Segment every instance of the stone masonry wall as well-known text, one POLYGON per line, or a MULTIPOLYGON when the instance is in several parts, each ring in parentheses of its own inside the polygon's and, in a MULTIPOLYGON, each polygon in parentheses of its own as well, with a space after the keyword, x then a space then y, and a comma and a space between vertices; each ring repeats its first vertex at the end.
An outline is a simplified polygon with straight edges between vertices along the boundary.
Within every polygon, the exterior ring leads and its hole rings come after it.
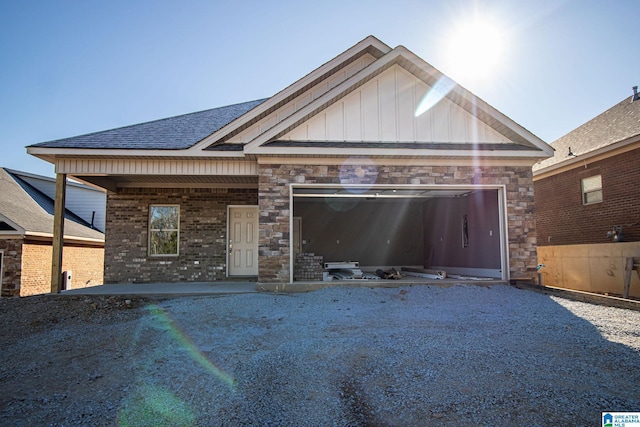
POLYGON ((417 185, 450 184, 471 184, 505 185, 507 202, 509 266, 511 279, 529 278, 534 277, 537 268, 536 237, 534 214, 534 193, 531 167, 487 166, 483 167, 465 166, 400 166, 352 165, 346 164, 341 165, 323 166, 306 165, 262 164, 260 168, 259 196, 260 218, 259 282, 289 282, 289 219, 291 210, 289 204, 289 183, 352 184, 412 184, 417 185))
POLYGON ((2 276, 0 282, 2 287, 1 292, 2 297, 20 296, 20 283, 22 271, 22 239, 2 239, 0 242, 0 248, 3 252, 3 259, 2 276))
POLYGON ((248 189, 219 189, 197 188, 171 189, 125 189, 118 193, 108 193, 107 198, 105 255, 104 283, 200 282, 226 280, 226 247, 227 205, 257 205, 257 191, 248 189), (153 204, 173 204, 180 205, 179 256, 153 257, 148 255, 148 231, 149 207, 153 204))

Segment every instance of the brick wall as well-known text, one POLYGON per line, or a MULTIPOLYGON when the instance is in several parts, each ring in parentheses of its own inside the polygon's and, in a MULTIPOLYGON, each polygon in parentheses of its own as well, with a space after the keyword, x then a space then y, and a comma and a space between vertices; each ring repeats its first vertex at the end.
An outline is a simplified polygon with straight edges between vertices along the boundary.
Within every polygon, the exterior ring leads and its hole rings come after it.
POLYGON ((292 183, 355 184, 421 184, 425 185, 440 184, 498 184, 506 186, 510 273, 512 279, 529 278, 535 275, 537 264, 532 173, 530 167, 415 166, 327 166, 262 164, 260 168, 259 195, 260 216, 259 281, 264 282, 289 282, 289 219, 290 213, 288 184, 292 183))
POLYGON ((563 173, 536 181, 534 185, 536 198, 536 220, 538 232, 538 244, 542 246, 601 243, 611 243, 606 234, 615 225, 623 225, 624 241, 640 241, 640 165, 640 148, 632 151, 570 170, 563 173), (582 195, 581 180, 596 175, 602 175, 603 202, 587 205, 582 205, 582 195))
MULTIPOLYGON (((72 271, 71 289, 75 289, 102 284, 103 280, 104 258, 104 249, 100 247, 88 247, 65 245, 63 249, 63 256, 62 271, 72 271)), ((52 248, 51 244, 29 243, 23 246, 22 278, 20 288, 20 296, 26 296, 51 292, 51 276, 52 248)))
MULTIPOLYGON (((51 290, 52 247, 50 242, 25 242, 21 240, 0 240, 0 249, 4 249, 4 268, 2 286, 2 296, 26 296, 47 293, 51 290)), ((63 271, 72 270, 72 288, 78 288, 102 284, 103 270, 104 249, 100 247, 88 247, 65 245, 63 249, 63 271)))
POLYGON ((3 297, 20 296, 20 283, 22 271, 22 239, 12 239, 8 240, 0 239, 0 250, 3 250, 3 258, 2 285, 1 296, 3 297))
POLYGON ((257 194, 256 190, 240 189, 224 189, 186 188, 184 189, 125 189, 117 193, 108 193, 107 198, 104 282, 109 283, 197 282, 226 280, 226 249, 227 205, 257 205, 257 194), (173 204, 180 205, 180 222, 179 255, 168 257, 152 257, 148 255, 148 226, 149 206, 153 204, 173 204))
MULTIPOLYGON (((52 255, 52 248, 51 244, 29 244, 25 243, 23 246, 23 254, 22 275, 20 287, 20 296, 26 296, 51 292, 51 277, 52 255)), ((67 250, 66 246, 63 250, 63 257, 67 250)))

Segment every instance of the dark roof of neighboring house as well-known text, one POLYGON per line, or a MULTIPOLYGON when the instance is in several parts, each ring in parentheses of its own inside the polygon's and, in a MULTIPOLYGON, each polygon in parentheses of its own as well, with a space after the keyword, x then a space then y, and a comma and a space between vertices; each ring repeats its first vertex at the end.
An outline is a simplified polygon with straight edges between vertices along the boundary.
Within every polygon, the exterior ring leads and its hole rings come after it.
MULTIPOLYGON (((22 228, 28 233, 40 233, 52 235, 53 231, 53 200, 14 174, 0 167, 0 222, 4 222, 2 216, 22 228)), ((65 213, 65 237, 71 237, 104 240, 104 235, 100 232, 90 228, 90 224, 68 210, 65 213)), ((5 225, 3 229, 8 230, 5 225)))
POLYGON ((633 96, 626 98, 608 110, 580 126, 550 144, 555 150, 555 156, 543 160, 534 165, 533 170, 537 171, 575 158, 569 155, 570 152, 577 156, 583 155, 625 140, 640 135, 640 100, 633 101, 633 96))
POLYGON ((261 99, 168 118, 79 136, 34 144, 33 147, 59 148, 108 149, 176 150, 187 149, 242 115, 267 99, 261 99))

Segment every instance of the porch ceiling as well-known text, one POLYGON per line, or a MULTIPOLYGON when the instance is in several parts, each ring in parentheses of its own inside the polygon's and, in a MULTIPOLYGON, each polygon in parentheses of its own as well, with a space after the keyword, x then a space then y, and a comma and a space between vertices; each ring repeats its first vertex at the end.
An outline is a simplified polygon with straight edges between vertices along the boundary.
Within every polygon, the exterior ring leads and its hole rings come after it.
POLYGON ((236 176, 214 175, 114 175, 104 176, 82 175, 72 175, 75 179, 108 189, 113 191, 118 188, 135 187, 173 187, 192 186, 215 187, 257 188, 258 182, 258 176, 236 176))

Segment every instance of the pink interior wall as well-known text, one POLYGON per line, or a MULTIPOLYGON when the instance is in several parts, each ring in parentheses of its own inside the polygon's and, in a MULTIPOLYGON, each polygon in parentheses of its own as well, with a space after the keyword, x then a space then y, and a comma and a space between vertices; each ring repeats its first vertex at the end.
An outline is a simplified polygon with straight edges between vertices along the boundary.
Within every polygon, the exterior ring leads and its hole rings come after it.
POLYGON ((436 266, 500 269, 500 234, 497 190, 485 190, 472 193, 465 197, 433 199, 424 202, 424 233, 425 267, 436 266), (467 214, 468 246, 463 248, 463 217, 467 214))

